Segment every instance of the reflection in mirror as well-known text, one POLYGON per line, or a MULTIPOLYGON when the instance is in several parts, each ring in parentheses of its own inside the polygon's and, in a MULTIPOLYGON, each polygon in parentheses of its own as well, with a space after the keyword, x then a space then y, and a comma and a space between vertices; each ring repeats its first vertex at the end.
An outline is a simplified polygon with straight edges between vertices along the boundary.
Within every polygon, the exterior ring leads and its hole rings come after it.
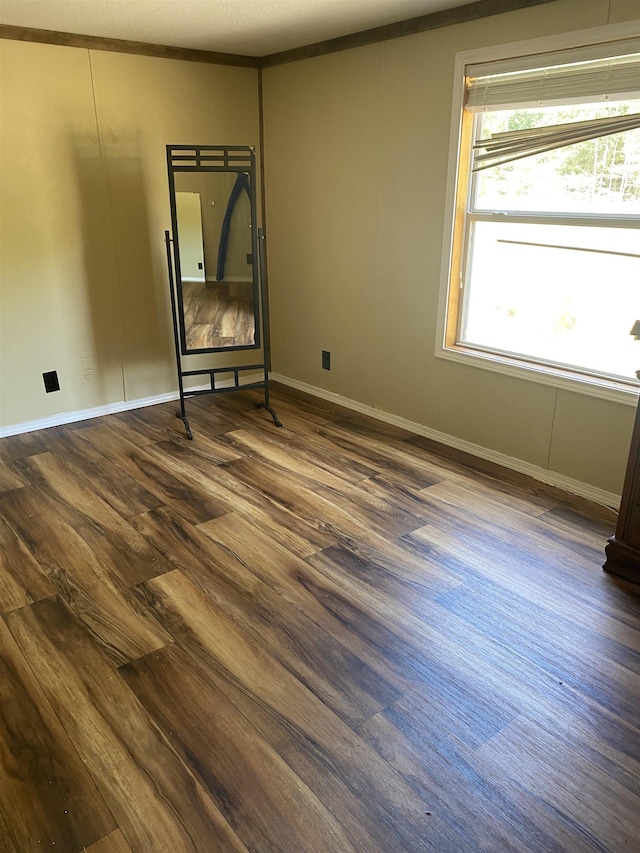
POLYGON ((258 226, 255 184, 255 150, 250 146, 166 145, 172 232, 164 231, 180 405, 177 415, 183 421, 188 440, 193 437, 186 414, 185 401, 188 397, 264 388, 264 400, 253 404, 269 412, 276 426, 283 426, 270 404, 269 383, 269 340, 264 283, 264 234, 258 226), (253 364, 244 357, 236 364, 231 363, 230 350, 261 350, 253 364), (222 360, 213 354, 226 353, 222 360), (211 358, 202 358, 200 354, 211 354, 211 358))
POLYGON ((222 348, 255 347, 257 314, 255 299, 256 290, 254 276, 250 186, 250 177, 246 172, 226 171, 187 171, 174 174, 181 299, 185 347, 188 352, 222 348))

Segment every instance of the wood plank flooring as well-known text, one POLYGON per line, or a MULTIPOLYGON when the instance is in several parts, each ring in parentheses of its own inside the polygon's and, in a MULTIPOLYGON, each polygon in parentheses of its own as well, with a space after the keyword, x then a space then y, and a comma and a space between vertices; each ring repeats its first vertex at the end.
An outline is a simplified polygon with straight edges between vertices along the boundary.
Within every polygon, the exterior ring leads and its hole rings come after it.
POLYGON ((603 573, 604 545, 616 526, 614 512, 384 424, 277 386, 272 399, 285 428, 277 429, 249 391, 188 401, 194 442, 187 441, 173 403, 3 439, 0 452, 0 852, 17 853, 54 849, 60 853, 403 853, 640 851, 640 589, 603 573))
POLYGON ((254 345, 256 319, 254 303, 253 282, 232 282, 220 281, 194 282, 182 281, 182 295, 187 349, 199 349, 232 346, 254 345))

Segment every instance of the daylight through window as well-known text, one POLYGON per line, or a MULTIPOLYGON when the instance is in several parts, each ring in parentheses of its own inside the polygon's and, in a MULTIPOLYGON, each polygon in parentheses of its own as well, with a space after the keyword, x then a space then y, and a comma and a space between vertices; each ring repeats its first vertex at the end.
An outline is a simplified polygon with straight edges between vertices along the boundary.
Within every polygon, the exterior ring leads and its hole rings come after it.
POLYGON ((518 69, 513 61, 467 67, 456 224, 446 346, 469 353, 547 370, 633 383, 640 356, 629 332, 640 311, 640 52, 584 61, 578 51, 537 59, 537 68, 529 56, 526 69, 518 69))

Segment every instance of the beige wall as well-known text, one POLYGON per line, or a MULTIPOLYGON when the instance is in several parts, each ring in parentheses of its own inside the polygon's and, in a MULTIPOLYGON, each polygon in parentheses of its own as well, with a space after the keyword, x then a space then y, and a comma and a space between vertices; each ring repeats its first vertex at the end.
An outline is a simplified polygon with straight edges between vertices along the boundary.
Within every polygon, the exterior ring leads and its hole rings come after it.
POLYGON ((637 14, 637 5, 619 0, 559 0, 557 2, 266 70, 264 75, 267 226, 273 361, 274 372, 329 391, 607 491, 620 492, 633 421, 633 408, 434 357, 446 193, 454 62, 455 52, 618 22, 637 14), (332 351, 332 372, 321 370, 321 349, 332 351))
POLYGON ((0 427, 40 420, 62 413, 154 396, 177 389, 171 327, 163 230, 170 229, 165 144, 259 144, 257 72, 252 70, 3 40, 0 44, 1 261, 0 300, 0 427), (62 390, 45 395, 41 373, 57 369, 62 390))

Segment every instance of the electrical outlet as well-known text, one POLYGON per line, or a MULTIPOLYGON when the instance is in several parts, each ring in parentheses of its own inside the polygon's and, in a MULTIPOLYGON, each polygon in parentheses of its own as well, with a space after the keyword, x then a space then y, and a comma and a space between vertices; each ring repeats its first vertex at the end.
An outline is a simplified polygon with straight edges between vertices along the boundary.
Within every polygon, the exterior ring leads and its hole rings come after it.
POLYGON ((58 378, 57 371, 52 371, 43 373, 43 377, 46 394, 60 390, 60 386, 58 378))
POLYGON ((322 368, 326 370, 331 370, 331 355, 329 351, 322 351, 322 368))

